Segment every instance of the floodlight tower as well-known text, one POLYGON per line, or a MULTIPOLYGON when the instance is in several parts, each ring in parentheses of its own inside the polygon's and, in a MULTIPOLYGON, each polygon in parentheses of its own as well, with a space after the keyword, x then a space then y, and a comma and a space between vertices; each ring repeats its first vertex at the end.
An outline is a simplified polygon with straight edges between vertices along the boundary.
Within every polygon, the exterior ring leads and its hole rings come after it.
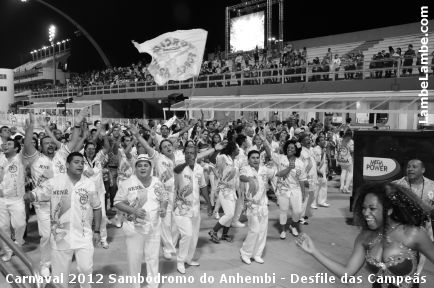
POLYGON ((50 42, 53 49, 53 88, 56 84, 56 66, 55 49, 55 45, 54 41, 56 34, 56 26, 52 25, 49 28, 49 42, 50 42))
MULTIPOLYGON (((69 16, 54 6, 42 0, 33 0, 53 10, 65 18, 77 28, 89 41, 97 51, 104 63, 106 67, 111 67, 111 65, 107 57, 103 51, 97 43, 88 32, 73 19, 69 16)), ((19 0, 24 3, 29 1, 31 0, 19 0)))

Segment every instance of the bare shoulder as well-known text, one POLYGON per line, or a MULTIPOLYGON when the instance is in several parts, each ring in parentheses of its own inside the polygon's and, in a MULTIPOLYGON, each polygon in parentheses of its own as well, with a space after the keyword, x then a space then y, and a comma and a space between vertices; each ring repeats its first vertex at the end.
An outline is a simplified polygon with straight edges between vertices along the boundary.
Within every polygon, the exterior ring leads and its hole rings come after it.
POLYGON ((426 228, 422 226, 415 226, 406 225, 403 229, 404 236, 402 241, 404 245, 410 248, 414 248, 415 247, 419 244, 426 240, 429 240, 429 237, 426 228))
POLYGON ((357 237, 355 241, 355 245, 358 244, 362 244, 360 245, 366 246, 374 239, 378 236, 378 232, 377 231, 365 230, 361 230, 357 237))

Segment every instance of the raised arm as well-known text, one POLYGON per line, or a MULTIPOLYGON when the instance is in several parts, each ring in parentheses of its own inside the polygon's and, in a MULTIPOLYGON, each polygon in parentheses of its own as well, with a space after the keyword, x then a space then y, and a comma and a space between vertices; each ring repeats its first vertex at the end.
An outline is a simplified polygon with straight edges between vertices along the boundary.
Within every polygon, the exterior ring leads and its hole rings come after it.
POLYGON ((137 125, 131 125, 130 128, 129 128, 134 137, 143 145, 145 149, 147 154, 152 158, 154 155, 155 151, 149 144, 140 134, 137 125))
POLYGON ((49 124, 48 121, 41 117, 37 119, 39 120, 38 121, 39 125, 43 127, 46 134, 46 135, 50 137, 56 145, 56 146, 58 150, 61 146, 61 142, 57 140, 52 132, 49 128, 49 124))
POLYGON ((68 142, 67 147, 69 151, 73 151, 74 149, 77 145, 80 137, 79 138, 80 134, 81 123, 85 118, 86 113, 86 109, 82 109, 79 114, 75 117, 74 121, 74 127, 72 135, 72 138, 70 142, 68 142))
POLYGON ((36 149, 33 145, 32 142, 33 133, 34 129, 35 117, 33 113, 29 113, 29 119, 26 120, 25 136, 24 141, 24 149, 23 151, 24 155, 28 155, 29 156, 34 155, 35 151, 36 153, 36 149))
POLYGON ((198 154, 196 158, 196 162, 198 163, 203 159, 207 157, 217 151, 221 151, 227 144, 227 141, 225 140, 220 143, 216 144, 214 148, 211 148, 204 151, 198 154))

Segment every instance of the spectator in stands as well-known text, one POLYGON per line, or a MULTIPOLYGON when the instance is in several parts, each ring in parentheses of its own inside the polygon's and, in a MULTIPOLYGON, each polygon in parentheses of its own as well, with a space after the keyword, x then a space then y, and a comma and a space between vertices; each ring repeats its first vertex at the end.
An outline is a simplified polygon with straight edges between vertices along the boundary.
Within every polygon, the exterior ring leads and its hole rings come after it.
POLYGON ((382 52, 378 52, 375 63, 375 67, 377 70, 375 72, 376 78, 382 78, 384 65, 383 58, 384 60, 384 56, 382 52))
POLYGON ((419 72, 419 75, 424 75, 424 74, 421 69, 420 64, 421 66, 421 52, 417 52, 416 65, 419 72))
POLYGON ((385 78, 390 78, 392 75, 392 69, 387 69, 393 67, 394 62, 391 56, 393 55, 393 49, 390 45, 389 47, 389 52, 386 52, 384 55, 384 67, 386 68, 385 73, 385 78))
POLYGON ((331 62, 333 58, 333 55, 331 51, 331 47, 330 49, 329 47, 327 53, 325 57, 329 59, 331 62))
POLYGON ((339 72, 341 64, 341 59, 340 59, 338 54, 335 54, 335 56, 331 65, 331 69, 329 70, 334 71, 335 71, 335 75, 334 77, 336 81, 338 78, 338 73, 336 72, 339 72))
POLYGON ((408 49, 404 54, 404 61, 403 65, 404 67, 403 71, 403 75, 406 75, 407 72, 410 76, 412 73, 412 68, 405 68, 413 65, 413 59, 416 55, 414 50, 413 49, 413 45, 411 44, 408 45, 408 49))
POLYGON ((431 54, 432 59, 431 62, 432 66, 431 64, 431 69, 433 72, 434 74, 434 50, 431 54))

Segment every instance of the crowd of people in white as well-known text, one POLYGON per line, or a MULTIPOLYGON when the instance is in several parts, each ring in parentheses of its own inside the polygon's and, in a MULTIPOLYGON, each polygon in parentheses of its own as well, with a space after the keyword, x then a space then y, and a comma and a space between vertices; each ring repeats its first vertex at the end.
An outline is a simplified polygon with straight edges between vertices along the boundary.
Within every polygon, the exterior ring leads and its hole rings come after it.
MULTIPOLYGON (((40 267, 41 276, 68 274, 74 254, 79 272, 87 275, 92 274, 94 243, 108 250, 107 227, 109 223, 124 230, 129 272, 131 276, 140 273, 142 260, 146 262, 147 274, 153 276, 158 273, 160 244, 164 258, 169 259, 176 255, 177 269, 180 274, 186 273, 184 265, 199 266, 194 259, 201 221, 200 202, 207 207, 208 216, 218 220, 209 234, 211 242, 233 241, 230 228, 242 228, 247 225, 239 221, 244 211, 247 217, 248 234, 240 250, 242 262, 250 265, 252 260, 264 264, 262 254, 266 244, 268 224, 268 198, 277 200, 280 211, 280 238, 285 240, 288 231, 296 237, 302 232, 302 225, 308 222, 314 209, 327 206, 327 182, 341 169, 341 193, 351 193, 354 145, 349 123, 338 128, 313 120, 308 125, 294 117, 286 121, 226 121, 180 120, 175 116, 164 123, 137 120, 136 124, 126 127, 113 123, 86 123, 84 109, 75 119, 74 125, 62 132, 43 118, 31 114, 21 135, 15 127, 2 126, 0 132, 2 151, 0 158, 0 228, 21 246, 24 242, 29 204, 35 208, 39 231, 41 256, 40 267), (37 121, 46 130, 36 134, 34 128, 37 121), (116 215, 109 220, 105 210, 116 215)), ((14 254, 7 245, 2 245, 3 251, 2 261, 9 261, 14 254)), ((149 287, 157 287, 159 283, 148 283, 149 287)))

